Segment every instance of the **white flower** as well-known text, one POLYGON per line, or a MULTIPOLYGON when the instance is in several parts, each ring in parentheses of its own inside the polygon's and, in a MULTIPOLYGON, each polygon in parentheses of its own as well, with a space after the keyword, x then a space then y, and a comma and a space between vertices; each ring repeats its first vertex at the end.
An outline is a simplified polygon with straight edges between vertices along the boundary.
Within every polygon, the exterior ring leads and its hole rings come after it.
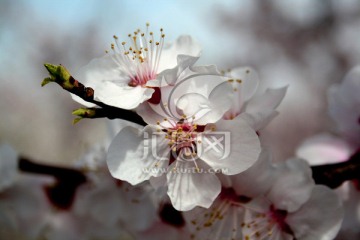
POLYGON ((288 87, 284 87, 276 89, 267 89, 263 94, 255 96, 256 91, 259 84, 260 83, 258 75, 255 70, 249 67, 240 67, 231 70, 223 74, 232 78, 228 81, 232 84, 233 92, 233 102, 231 107, 228 112, 224 116, 225 119, 233 119, 238 116, 244 119, 257 131, 261 129, 267 125, 278 113, 275 109, 280 104, 284 97, 288 87))
MULTIPOLYGON (((148 81, 155 79, 162 71, 176 67, 176 60, 178 55, 182 54, 196 56, 200 54, 200 46, 189 36, 181 36, 172 44, 166 44, 164 40, 165 35, 161 28, 158 42, 154 33, 149 31, 147 23, 146 32, 141 32, 139 28, 134 34, 129 34, 129 41, 120 43, 114 35, 115 43, 111 45, 112 52, 101 58, 92 60, 89 64, 81 69, 74 77, 86 86, 94 88, 94 99, 111 106, 127 109, 134 109, 141 103, 147 100, 156 102, 158 99, 157 93, 153 94, 156 89, 154 86, 148 86, 148 81)), ((72 94, 73 99, 86 106, 91 107, 96 105, 87 102, 72 94)))
POLYGON ((208 210, 198 207, 191 211, 185 213, 185 219, 187 220, 191 233, 191 237, 195 240, 226 239, 243 239, 242 229, 241 224, 243 223, 244 215, 246 209, 244 204, 248 202, 253 198, 261 195, 265 195, 269 190, 273 182, 275 174, 274 173, 275 168, 270 164, 270 156, 268 151, 262 151, 259 158, 255 164, 247 170, 239 174, 231 176, 218 175, 222 183, 222 188, 220 194, 208 210))
POLYGON ((1 145, 0 148, 0 192, 11 186, 15 181, 18 173, 17 166, 18 163, 17 158, 18 158, 17 154, 13 148, 11 146, 7 145, 1 145))
POLYGON ((330 115, 336 123, 339 131, 342 135, 345 140, 347 140, 350 145, 355 148, 355 150, 359 148, 360 144, 360 93, 360 65, 352 69, 345 77, 341 84, 332 85, 330 89, 329 88, 328 95, 329 113, 330 115))
POLYGON ((130 127, 123 128, 110 145, 107 160, 110 172, 116 178, 127 181, 134 185, 149 179, 151 176, 158 177, 165 173, 167 178, 168 194, 175 208, 184 211, 189 210, 197 206, 209 207, 220 191, 221 185, 214 171, 222 171, 228 175, 233 175, 248 169, 257 159, 260 152, 260 143, 254 130, 243 119, 222 120, 223 114, 227 111, 231 104, 229 96, 231 89, 226 77, 219 76, 214 66, 202 67, 193 67, 192 64, 198 59, 180 56, 178 62, 188 62, 189 67, 183 69, 179 67, 165 73, 160 80, 161 90, 161 102, 157 104, 146 103, 140 106, 138 112, 149 125, 142 130, 130 127), (217 146, 219 139, 223 139, 222 147, 224 151, 220 151, 217 146))
POLYGON ((193 213, 189 212, 187 218, 193 227, 193 239, 242 239, 251 240, 255 239, 284 240, 290 239, 311 240, 318 239, 322 240, 333 239, 336 235, 340 227, 343 213, 339 199, 331 190, 323 186, 315 186, 311 176, 311 171, 308 165, 302 160, 294 159, 270 166, 267 152, 263 152, 259 160, 253 167, 241 174, 231 177, 229 183, 223 182, 223 190, 211 208, 207 210, 196 209, 193 213), (262 173, 266 174, 263 178, 262 173))

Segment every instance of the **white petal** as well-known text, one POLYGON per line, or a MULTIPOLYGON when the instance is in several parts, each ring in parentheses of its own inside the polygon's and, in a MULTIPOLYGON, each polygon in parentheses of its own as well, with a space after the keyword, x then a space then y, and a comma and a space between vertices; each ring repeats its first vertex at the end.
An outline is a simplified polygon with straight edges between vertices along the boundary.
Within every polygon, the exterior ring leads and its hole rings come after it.
POLYGON ((164 111, 161 104, 153 104, 146 102, 143 103, 136 108, 136 112, 142 117, 145 122, 152 125, 156 125, 158 121, 159 122, 161 123, 165 122, 164 119, 165 118, 169 118, 167 115, 166 111, 164 111))
MULTIPOLYGON (((122 71, 112 58, 110 54, 108 54, 100 58, 96 58, 91 61, 85 66, 80 69, 75 75, 74 73, 74 78, 83 84, 87 87, 93 88, 96 93, 103 83, 107 81, 116 82, 124 82, 128 83, 129 79, 126 74, 122 71)), ((83 100, 79 97, 75 95, 71 94, 72 98, 76 101, 88 107, 93 107, 97 105, 90 103, 83 100)))
POLYGON ((175 96, 178 101, 176 101, 176 106, 183 111, 186 116, 195 116, 194 122, 200 125, 204 125, 208 123, 214 123, 218 121, 230 107, 232 103, 232 89, 224 77, 213 75, 202 75, 200 76, 194 77, 183 82, 188 89, 184 90, 180 87, 175 96))
MULTIPOLYGON (((197 206, 208 208, 219 194, 221 189, 221 185, 219 180, 214 173, 196 172, 193 163, 187 162, 182 162, 176 170, 171 170, 175 167, 175 162, 170 166, 170 170, 167 174, 168 184, 168 194, 175 209, 182 211, 187 211, 192 209, 197 206)), ((199 163, 199 169, 204 171, 210 168, 204 164, 199 163)))
POLYGON ((175 67, 177 64, 177 56, 181 54, 184 55, 197 56, 199 55, 201 51, 201 47, 200 46, 192 37, 187 35, 183 35, 178 38, 174 43, 168 46, 165 46, 163 50, 162 51, 160 60, 158 70, 159 73, 166 69, 170 69, 175 67))
POLYGON ((252 97, 256 91, 259 84, 259 78, 257 72, 253 69, 249 67, 240 67, 238 68, 232 69, 230 73, 229 72, 230 77, 234 79, 236 81, 232 82, 236 85, 234 86, 241 85, 241 91, 242 101, 246 101, 252 97), (236 79, 237 80, 241 80, 241 83, 237 83, 236 79))
POLYGON ((260 142, 256 133, 244 120, 238 118, 233 120, 221 120, 217 122, 215 131, 211 132, 206 132, 198 136, 201 137, 201 142, 198 146, 198 156, 213 168, 217 170, 221 170, 225 175, 234 175, 246 170, 254 164, 257 160, 261 151, 260 146, 260 142))
POLYGON ((246 108, 246 112, 250 114, 256 113, 261 111, 274 109, 280 104, 283 99, 285 95, 287 90, 287 86, 285 87, 274 89, 267 89, 262 95, 251 98, 247 104, 246 108))
POLYGON ((271 109, 267 110, 265 110, 263 111, 250 114, 246 112, 241 113, 238 117, 239 117, 245 120, 255 131, 259 131, 260 130, 270 123, 272 119, 276 117, 278 114, 278 112, 271 109))
POLYGON ((146 126, 142 132, 138 128, 128 127, 123 128, 115 138, 110 145, 107 157, 107 162, 109 170, 113 177, 126 181, 134 185, 149 179, 152 176, 157 176, 162 174, 161 169, 167 166, 169 158, 169 149, 167 142, 162 134, 157 134, 155 126, 146 126))
POLYGON ((17 175, 18 171, 17 170, 18 163, 17 158, 18 158, 17 154, 13 148, 11 146, 7 145, 1 145, 0 148, 0 192, 9 187, 15 182, 17 175))
POLYGON ((151 97, 155 89, 140 86, 132 87, 125 84, 120 85, 112 82, 104 82, 103 84, 99 85, 94 94, 94 99, 104 103, 108 105, 120 108, 127 109, 133 109, 137 107, 141 103, 151 98, 151 97))
POLYGON ((314 186, 314 181, 312 178, 312 174, 311 170, 309 166, 304 160, 296 159, 291 159, 284 162, 280 163, 276 165, 277 176, 270 191, 267 196, 277 209, 285 210, 289 212, 295 211, 310 198, 312 190, 314 186))
POLYGON ((189 67, 193 66, 195 63, 199 58, 200 57, 196 57, 187 55, 178 55, 177 58, 177 65, 173 68, 165 70, 158 74, 157 80, 160 81, 159 86, 175 85, 177 81, 180 81, 184 76, 195 73, 189 72, 189 67))
POLYGON ((310 199, 297 211, 288 215, 286 221, 290 226, 294 233, 297 239, 306 240, 331 240, 335 238, 341 226, 343 215, 343 211, 342 204, 338 196, 330 189, 324 186, 318 185, 313 190, 310 199))
POLYGON ((255 164, 245 171, 239 174, 235 175, 231 177, 234 189, 238 195, 246 196, 251 198, 266 194, 270 189, 276 176, 274 173, 274 168, 271 164, 271 157, 269 151, 263 150, 260 155, 259 159, 255 163, 255 164))
POLYGON ((308 164, 315 165, 333 163, 342 162, 348 160, 351 154, 351 150, 347 143, 343 140, 339 138, 333 136, 327 133, 323 133, 310 138, 304 141, 297 150, 296 153, 297 156, 304 159, 310 163, 308 164))
POLYGON ((189 67, 189 70, 193 72, 193 73, 209 75, 221 75, 221 74, 217 68, 216 65, 208 65, 206 66, 193 66, 189 67))

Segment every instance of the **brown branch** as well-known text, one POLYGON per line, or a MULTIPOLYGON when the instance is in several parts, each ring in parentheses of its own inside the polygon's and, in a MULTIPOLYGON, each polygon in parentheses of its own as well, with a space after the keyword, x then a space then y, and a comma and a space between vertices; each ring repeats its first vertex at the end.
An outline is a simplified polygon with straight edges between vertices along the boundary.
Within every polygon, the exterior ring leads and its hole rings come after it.
MULTIPOLYGON (((148 125, 144 121, 136 112, 129 110, 113 107, 98 101, 94 100, 94 91, 92 88, 84 86, 83 84, 71 76, 67 69, 61 65, 58 66, 50 64, 44 64, 49 73, 51 77, 43 79, 42 87, 51 82, 55 82, 67 91, 79 97, 88 102, 95 104, 102 108, 93 108, 97 113, 90 118, 103 118, 105 117, 111 119, 121 119, 133 122, 140 125, 144 126, 148 125)), ((86 116, 81 117, 85 118, 86 116)))
POLYGON ((73 169, 62 167, 57 167, 44 164, 36 163, 28 159, 21 157, 19 160, 18 166, 19 170, 27 173, 48 175, 56 178, 57 182, 53 185, 45 187, 46 192, 49 199, 56 207, 63 209, 69 209, 72 205, 77 188, 82 184, 86 182, 86 176, 80 171, 73 169))
POLYGON ((346 181, 353 180, 360 180, 360 149, 353 155, 352 155, 348 161, 339 163, 322 165, 315 166, 311 166, 314 180, 316 184, 320 184, 325 185, 331 188, 336 188, 346 181))

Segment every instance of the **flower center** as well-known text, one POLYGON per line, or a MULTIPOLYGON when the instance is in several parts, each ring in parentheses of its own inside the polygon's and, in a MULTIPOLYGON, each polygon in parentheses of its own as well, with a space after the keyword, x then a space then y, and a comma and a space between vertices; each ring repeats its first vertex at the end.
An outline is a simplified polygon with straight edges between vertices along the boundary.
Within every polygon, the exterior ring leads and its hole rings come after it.
POLYGON ((139 86, 144 86, 148 81, 156 78, 158 71, 159 63, 164 42, 164 36, 162 27, 160 30, 160 37, 159 41, 155 41, 153 32, 149 32, 149 25, 147 22, 145 32, 143 32, 139 29, 128 35, 129 39, 129 42, 119 42, 118 37, 114 35, 115 43, 111 43, 111 48, 114 54, 111 55, 114 61, 118 64, 120 69, 128 75, 130 79, 127 85, 134 87, 139 86))
POLYGON ((244 222, 243 227, 245 238, 245 240, 258 239, 277 239, 281 232, 284 232, 288 234, 293 235, 293 233, 290 227, 285 220, 287 215, 287 211, 275 209, 274 205, 271 205, 268 212, 262 213, 256 212, 256 211, 252 213, 247 222, 244 222))
MULTIPOLYGON (((170 155, 170 160, 169 165, 173 163, 175 160, 192 161, 195 165, 195 169, 199 169, 196 162, 197 158, 197 143, 201 143, 201 140, 198 139, 198 133, 202 132, 204 131, 204 127, 193 123, 193 118, 188 118, 184 115, 180 120, 174 120, 164 119, 164 123, 157 122, 157 125, 161 127, 162 131, 166 133, 164 136, 167 139, 171 154, 170 155)), ((176 168, 179 161, 176 161, 176 168)))

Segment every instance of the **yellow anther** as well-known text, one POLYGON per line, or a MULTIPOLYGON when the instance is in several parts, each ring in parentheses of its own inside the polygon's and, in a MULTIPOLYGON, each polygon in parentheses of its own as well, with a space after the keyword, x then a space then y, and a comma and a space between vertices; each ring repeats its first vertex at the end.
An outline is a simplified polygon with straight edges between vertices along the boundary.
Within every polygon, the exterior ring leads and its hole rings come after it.
POLYGON ((241 79, 237 79, 236 82, 241 83, 242 83, 242 80, 241 79))

